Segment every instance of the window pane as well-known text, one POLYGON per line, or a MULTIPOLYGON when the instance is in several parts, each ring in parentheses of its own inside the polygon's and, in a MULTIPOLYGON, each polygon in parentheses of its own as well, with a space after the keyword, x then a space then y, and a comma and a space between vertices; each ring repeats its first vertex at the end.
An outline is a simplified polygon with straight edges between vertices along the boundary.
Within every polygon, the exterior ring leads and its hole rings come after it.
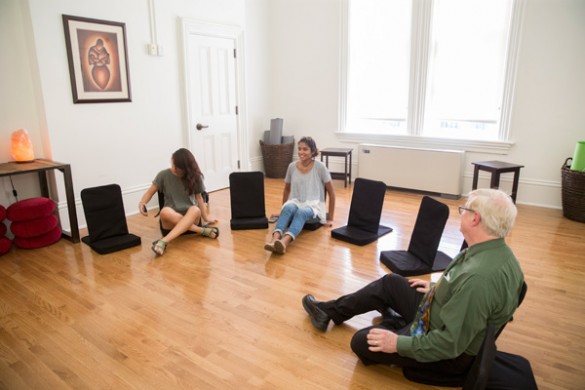
POLYGON ((359 132, 395 134, 405 134, 408 104, 412 0, 358 0, 349 2, 349 33, 348 48, 349 52, 348 67, 347 116, 346 131, 359 132))
POLYGON ((427 136, 450 137, 473 139, 494 140, 498 139, 507 49, 512 1, 508 0, 434 0, 434 6, 430 42, 424 127, 423 134, 427 136))

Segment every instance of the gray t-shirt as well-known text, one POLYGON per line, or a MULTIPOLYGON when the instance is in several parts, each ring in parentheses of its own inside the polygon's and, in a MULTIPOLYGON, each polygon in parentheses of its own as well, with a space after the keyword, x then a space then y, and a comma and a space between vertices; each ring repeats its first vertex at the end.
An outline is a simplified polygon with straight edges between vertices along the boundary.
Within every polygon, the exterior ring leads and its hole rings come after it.
POLYGON ((301 173, 296 166, 296 161, 289 164, 285 178, 285 183, 290 183, 291 187, 291 191, 288 200, 285 204, 289 203, 294 203, 301 207, 309 207, 313 209, 315 215, 324 223, 326 219, 325 202, 325 191, 324 184, 331 182, 331 176, 327 168, 322 162, 315 160, 312 169, 306 173, 301 173))
MULTIPOLYGON (((156 176, 153 182, 164 195, 164 207, 169 207, 182 214, 185 214, 190 207, 194 205, 198 205, 194 194, 192 195, 188 195, 188 191, 180 178, 172 174, 171 169, 169 168, 159 172, 156 176)), ((204 192, 205 188, 202 180, 200 180, 200 188, 197 189, 196 194, 204 192)))

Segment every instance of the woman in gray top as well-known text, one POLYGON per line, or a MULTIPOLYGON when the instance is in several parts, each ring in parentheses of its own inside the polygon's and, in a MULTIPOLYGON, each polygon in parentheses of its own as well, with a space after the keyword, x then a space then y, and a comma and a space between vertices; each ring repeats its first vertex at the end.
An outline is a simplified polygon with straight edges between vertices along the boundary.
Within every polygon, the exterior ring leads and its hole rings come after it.
POLYGON ((303 228, 305 222, 313 218, 319 218, 322 224, 331 227, 333 222, 335 206, 335 194, 331 180, 331 176, 326 166, 314 158, 318 156, 318 151, 315 141, 310 137, 303 137, 298 143, 298 160, 290 164, 287 170, 283 195, 283 205, 270 242, 265 244, 263 249, 280 254, 284 254, 288 245, 296 238, 303 228), (325 210, 325 190, 329 196, 329 204, 328 215, 325 210))
POLYGON ((152 249, 157 255, 163 255, 168 243, 185 232, 190 231, 215 239, 219 237, 219 229, 215 227, 200 226, 217 222, 217 220, 208 215, 201 195, 205 190, 202 173, 192 153, 188 149, 182 148, 173 153, 171 161, 171 168, 160 171, 154 179, 152 184, 143 196, 139 204, 139 210, 142 215, 147 216, 146 205, 155 193, 161 191, 164 195, 164 205, 160 211, 160 216, 163 229, 170 230, 164 237, 153 242, 152 249))

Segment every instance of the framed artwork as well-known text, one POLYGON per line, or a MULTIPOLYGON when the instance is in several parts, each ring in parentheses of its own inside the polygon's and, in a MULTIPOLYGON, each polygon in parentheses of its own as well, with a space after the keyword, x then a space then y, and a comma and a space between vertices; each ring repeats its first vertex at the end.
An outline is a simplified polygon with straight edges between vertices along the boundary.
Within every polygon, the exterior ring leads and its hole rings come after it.
POLYGON ((125 102, 130 102, 131 98, 126 38, 124 23, 85 18, 67 15, 63 15, 63 19, 73 99, 74 103, 125 102))

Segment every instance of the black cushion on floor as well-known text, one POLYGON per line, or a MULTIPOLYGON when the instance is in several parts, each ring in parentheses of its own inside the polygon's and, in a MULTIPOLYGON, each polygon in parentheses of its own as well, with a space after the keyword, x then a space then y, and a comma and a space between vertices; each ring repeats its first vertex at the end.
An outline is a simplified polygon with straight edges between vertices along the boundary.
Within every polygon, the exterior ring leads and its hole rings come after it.
POLYGON ((112 184, 96 187, 83 189, 81 192, 81 197, 88 230, 89 235, 81 240, 97 252, 101 254, 106 254, 141 244, 141 238, 128 232, 121 190, 120 186, 116 184, 112 184))
POLYGON ((493 390, 508 390, 512 389, 519 390, 536 390, 537 386, 532 368, 529 361, 522 356, 500 351, 497 351, 495 358, 487 384, 486 389, 493 390))
POLYGON ((380 222, 386 188, 386 184, 380 181, 368 180, 370 179, 357 178, 354 183, 348 221, 347 225, 339 228, 333 229, 331 233, 333 238, 339 239, 353 244, 362 246, 377 240, 379 237, 392 231, 392 228, 380 225, 380 222))
POLYGON ((402 250, 393 250, 391 251, 382 251, 380 254, 380 261, 393 272, 405 276, 413 276, 422 275, 430 273, 442 271, 447 268, 452 259, 450 256, 441 251, 437 251, 433 264, 430 266, 408 251, 402 250))
POLYGON ((268 228, 268 219, 266 219, 264 189, 264 174, 261 172, 234 172, 229 175, 230 187, 230 194, 231 216, 230 225, 232 230, 257 229, 263 229, 268 228))
POLYGON ((393 272, 405 276, 415 276, 444 270, 452 260, 451 257, 438 250, 442 235, 449 216, 449 210, 448 206, 428 196, 424 196, 421 202, 409 246, 408 251, 400 250, 395 250, 381 251, 379 260, 393 272))
POLYGON ((315 217, 311 219, 307 221, 306 221, 303 227, 304 230, 313 231, 317 230, 318 229, 322 226, 320 219, 317 217, 315 217))

